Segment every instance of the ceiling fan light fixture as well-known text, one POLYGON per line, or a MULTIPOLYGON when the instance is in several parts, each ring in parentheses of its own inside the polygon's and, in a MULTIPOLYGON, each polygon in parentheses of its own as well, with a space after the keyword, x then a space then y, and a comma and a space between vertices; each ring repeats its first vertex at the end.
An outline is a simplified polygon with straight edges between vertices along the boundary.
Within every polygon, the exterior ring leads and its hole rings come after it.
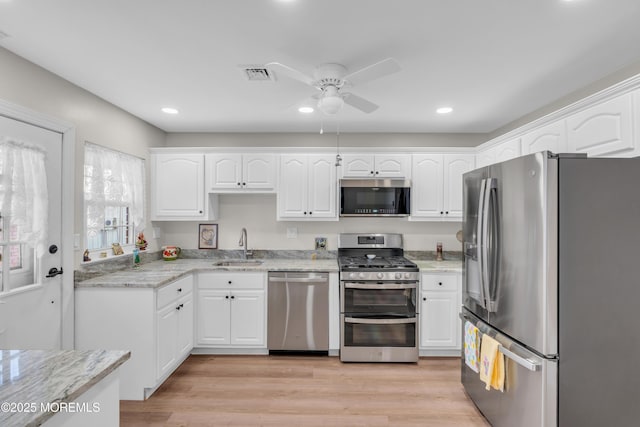
POLYGON ((301 113, 308 114, 314 112, 314 108, 309 106, 303 106, 297 109, 301 113))
POLYGON ((453 110, 453 108, 449 107, 441 107, 436 110, 436 112, 439 114, 447 114, 452 112, 453 110))
POLYGON ((331 115, 335 114, 341 110, 344 105, 344 101, 341 96, 337 95, 328 95, 330 96, 325 96, 321 98, 318 102, 318 107, 323 113, 331 115))

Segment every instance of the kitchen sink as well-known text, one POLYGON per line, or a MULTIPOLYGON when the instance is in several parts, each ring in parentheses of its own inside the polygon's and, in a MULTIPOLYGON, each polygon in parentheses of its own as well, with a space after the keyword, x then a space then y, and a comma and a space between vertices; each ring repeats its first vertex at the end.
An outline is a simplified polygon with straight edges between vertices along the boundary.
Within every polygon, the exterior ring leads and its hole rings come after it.
POLYGON ((228 266, 232 267, 235 266, 239 267, 248 266, 257 266, 262 265, 264 261, 260 260, 222 260, 214 263, 214 266, 228 266))

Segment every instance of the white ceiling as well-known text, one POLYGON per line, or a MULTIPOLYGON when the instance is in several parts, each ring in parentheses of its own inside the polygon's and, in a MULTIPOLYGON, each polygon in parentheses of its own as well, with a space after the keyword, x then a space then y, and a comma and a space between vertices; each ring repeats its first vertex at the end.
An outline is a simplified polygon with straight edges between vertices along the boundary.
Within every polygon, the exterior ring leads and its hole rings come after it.
POLYGON ((0 40, 4 47, 166 131, 171 132, 317 132, 323 119, 326 128, 340 126, 340 132, 490 132, 640 59, 640 0, 351 0, 0 0, 0 30, 9 36, 0 40), (298 113, 296 104, 316 92, 312 88, 276 72, 276 82, 251 82, 244 79, 237 66, 280 62, 310 74, 319 63, 338 62, 352 72, 391 56, 403 67, 401 72, 355 87, 350 91, 381 106, 369 115, 347 106, 335 116, 326 116, 317 111, 309 115, 298 113), (173 116, 159 112, 164 105, 178 108, 181 114, 173 116), (447 116, 434 113, 439 106, 451 106, 455 110, 447 116))

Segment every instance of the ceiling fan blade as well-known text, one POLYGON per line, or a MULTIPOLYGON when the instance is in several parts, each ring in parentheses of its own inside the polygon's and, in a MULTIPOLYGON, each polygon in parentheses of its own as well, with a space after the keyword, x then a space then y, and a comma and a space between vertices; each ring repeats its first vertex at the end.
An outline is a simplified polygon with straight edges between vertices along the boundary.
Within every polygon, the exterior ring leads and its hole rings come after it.
POLYGON ((388 58, 345 76, 344 80, 354 86, 374 80, 397 72, 401 70, 401 67, 394 58, 388 58))
POLYGON ((353 107, 366 113, 370 113, 378 109, 379 106, 363 98, 358 96, 351 93, 342 93, 343 97, 345 103, 353 107))
POLYGON ((283 64, 276 62, 271 62, 266 64, 265 63, 265 67, 271 70, 276 70, 276 72, 280 72, 285 75, 291 78, 312 86, 315 81, 313 78, 295 69, 283 64))

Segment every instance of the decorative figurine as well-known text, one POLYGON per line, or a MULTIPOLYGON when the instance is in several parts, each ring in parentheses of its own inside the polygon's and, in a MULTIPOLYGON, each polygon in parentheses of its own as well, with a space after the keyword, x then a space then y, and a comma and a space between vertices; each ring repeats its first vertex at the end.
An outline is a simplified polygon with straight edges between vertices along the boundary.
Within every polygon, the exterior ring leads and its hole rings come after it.
POLYGON ((145 250, 147 247, 147 242, 144 237, 144 233, 140 232, 137 237, 136 244, 135 244, 137 248, 141 250, 145 250))
POLYGON ((122 255, 124 254, 124 250, 123 249, 119 243, 113 243, 112 246, 113 254, 116 255, 122 255))
POLYGON ((83 261, 86 262, 91 261, 91 258, 89 256, 89 250, 87 249, 86 248, 83 254, 83 261))

